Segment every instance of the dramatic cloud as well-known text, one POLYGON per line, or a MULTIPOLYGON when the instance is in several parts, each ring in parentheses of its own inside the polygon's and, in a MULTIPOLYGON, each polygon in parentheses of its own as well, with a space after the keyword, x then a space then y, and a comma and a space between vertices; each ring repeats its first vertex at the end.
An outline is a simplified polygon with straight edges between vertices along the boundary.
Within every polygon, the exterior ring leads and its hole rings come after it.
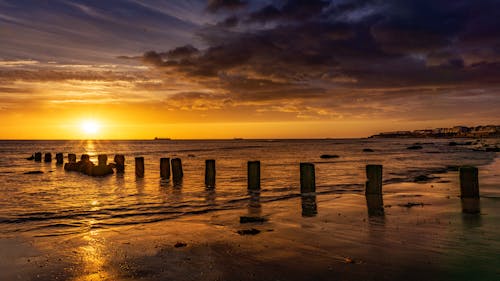
POLYGON ((23 5, 16 5, 16 1, 0 1, 0 72, 1 92, 7 95, 5 102, 13 105, 16 95, 24 99, 36 91, 38 83, 57 82, 76 91, 70 83, 77 81, 82 88, 81 101, 87 93, 89 98, 117 102, 120 97, 131 102, 153 103, 164 110, 176 110, 204 120, 226 116, 231 120, 264 120, 283 121, 311 119, 328 120, 418 120, 471 119, 500 121, 498 114, 493 113, 500 104, 500 11, 498 1, 386 0, 279 0, 245 1, 241 0, 187 1, 112 1, 58 1, 54 7, 43 1, 28 1, 23 5), (45 19, 35 24, 30 16, 45 19), (107 67, 84 67, 106 63, 107 67), (95 91, 93 81, 99 84, 101 90, 95 91), (24 11, 30 9, 29 18, 24 11))

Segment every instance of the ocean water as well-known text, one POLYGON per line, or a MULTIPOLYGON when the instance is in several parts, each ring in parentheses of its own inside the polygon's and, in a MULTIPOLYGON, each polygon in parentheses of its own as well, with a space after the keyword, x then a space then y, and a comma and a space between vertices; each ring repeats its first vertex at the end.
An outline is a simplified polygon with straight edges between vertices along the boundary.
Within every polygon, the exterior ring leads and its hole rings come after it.
MULTIPOLYGON (((472 146, 448 146, 450 141, 462 142, 466 140, 431 139, 325 139, 321 140, 219 140, 209 141, 187 140, 152 141, 0 141, 0 238, 24 235, 35 237, 54 236, 75 234, 97 229, 109 229, 168 220, 221 210, 245 208, 251 195, 247 192, 246 161, 261 160, 261 182, 260 203, 289 199, 300 196, 299 175, 299 162, 315 163, 317 192, 319 198, 324 194, 364 193, 365 164, 384 164, 384 184, 414 182, 416 177, 425 175, 432 178, 431 182, 446 181, 445 175, 456 172, 456 166, 473 165, 480 167, 481 196, 500 198, 500 174, 497 153, 472 150, 485 144, 498 145, 499 139, 489 139, 472 146), (91 177, 75 172, 67 172, 55 163, 38 163, 24 159, 39 151, 55 153, 63 152, 67 163, 67 153, 76 153, 78 158, 86 152, 96 164, 98 154, 107 154, 110 161, 116 153, 125 154, 126 169, 124 174, 115 174, 105 177, 91 177), (161 157, 181 157, 185 175, 182 184, 176 187, 170 182, 160 180, 159 163, 161 157), (205 159, 216 159, 217 181, 215 190, 207 190, 204 185, 204 171, 205 159), (143 156, 145 160, 145 178, 136 178, 134 171, 134 160, 135 156, 143 156), (420 150, 410 150, 406 148, 418 142, 424 147, 420 150), (339 158, 321 159, 321 154, 336 154, 339 158), (42 174, 24 174, 30 171, 42 171, 42 174), (363 148, 370 148, 375 152, 363 152, 363 148)), ((458 188, 450 195, 458 195, 458 188)))

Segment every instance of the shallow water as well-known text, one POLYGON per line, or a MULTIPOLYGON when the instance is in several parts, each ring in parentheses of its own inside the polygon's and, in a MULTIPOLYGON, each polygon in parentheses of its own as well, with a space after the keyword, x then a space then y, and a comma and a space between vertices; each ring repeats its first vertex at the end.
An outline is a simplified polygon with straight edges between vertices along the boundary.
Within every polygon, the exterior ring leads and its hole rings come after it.
MULTIPOLYGON (((299 196, 299 162, 313 162, 316 166, 316 180, 318 196, 322 194, 363 194, 366 164, 384 164, 384 183, 413 182, 416 176, 426 175, 435 177, 432 182, 444 181, 443 175, 461 165, 480 165, 480 179, 483 196, 500 197, 498 161, 494 152, 472 151, 473 146, 449 146, 447 139, 358 139, 326 140, 265 140, 173 141, 0 141, 0 229, 0 237, 14 237, 21 234, 31 236, 55 236, 81 233, 96 229, 110 229, 121 226, 151 223, 215 211, 246 208, 249 195, 246 189, 246 163, 250 160, 261 160, 262 190, 259 197, 262 203, 289 199, 299 196), (55 160, 51 163, 38 163, 24 159, 36 151, 58 153, 90 154, 92 161, 97 162, 97 154, 107 154, 110 160, 115 153, 125 154, 126 170, 124 174, 95 178, 72 172, 65 172, 62 166, 56 166, 55 160), (159 175, 159 161, 161 157, 180 157, 183 163, 184 175, 182 186, 173 186, 171 182, 161 182, 159 175), (204 159, 215 159, 217 168, 217 182, 215 191, 204 188, 204 159), (137 156, 145 156, 145 176, 142 180, 135 177, 133 158, 137 156), (421 142, 424 149, 418 150, 405 149, 417 142, 421 142), (336 154, 340 158, 320 159, 321 154, 336 154), (23 174, 27 172, 39 170, 44 174, 23 174), (363 152, 363 148, 371 148, 375 152, 363 152)), ((497 144, 499 140, 489 139, 488 143, 497 144)), ((450 194, 458 195, 458 189, 450 194)))

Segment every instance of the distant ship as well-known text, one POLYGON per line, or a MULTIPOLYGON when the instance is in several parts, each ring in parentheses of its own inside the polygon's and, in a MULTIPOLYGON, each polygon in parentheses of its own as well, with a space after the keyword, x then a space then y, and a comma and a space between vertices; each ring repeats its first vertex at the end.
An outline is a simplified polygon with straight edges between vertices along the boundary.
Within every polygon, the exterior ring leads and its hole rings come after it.
POLYGON ((154 140, 171 140, 171 138, 163 138, 155 137, 154 140))
POLYGON ((238 137, 234 137, 236 138, 233 138, 233 140, 243 140, 243 138, 238 137))

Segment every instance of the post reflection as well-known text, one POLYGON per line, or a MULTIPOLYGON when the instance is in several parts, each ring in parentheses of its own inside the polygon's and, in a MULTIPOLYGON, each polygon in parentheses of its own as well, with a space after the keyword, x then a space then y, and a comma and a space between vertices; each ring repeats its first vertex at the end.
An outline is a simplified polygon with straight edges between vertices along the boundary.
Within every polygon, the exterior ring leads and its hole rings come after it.
POLYGON ((385 216, 383 204, 383 199, 382 195, 376 194, 367 194, 366 197, 366 201, 368 213, 369 217, 383 217, 385 216))
POLYGON ((479 214, 480 212, 480 202, 479 198, 462 198, 461 200, 462 212, 466 214, 479 214))
POLYGON ((260 191, 258 190, 249 190, 248 192, 249 196, 248 209, 248 215, 252 217, 260 217, 262 213, 262 210, 260 200, 260 191))
POLYGON ((302 216, 303 217, 313 217, 317 215, 317 210, 316 195, 314 194, 310 194, 306 195, 301 195, 302 216))
POLYGON ((215 206, 216 198, 216 194, 215 189, 207 188, 205 190, 205 201, 207 205, 211 206, 215 206))

